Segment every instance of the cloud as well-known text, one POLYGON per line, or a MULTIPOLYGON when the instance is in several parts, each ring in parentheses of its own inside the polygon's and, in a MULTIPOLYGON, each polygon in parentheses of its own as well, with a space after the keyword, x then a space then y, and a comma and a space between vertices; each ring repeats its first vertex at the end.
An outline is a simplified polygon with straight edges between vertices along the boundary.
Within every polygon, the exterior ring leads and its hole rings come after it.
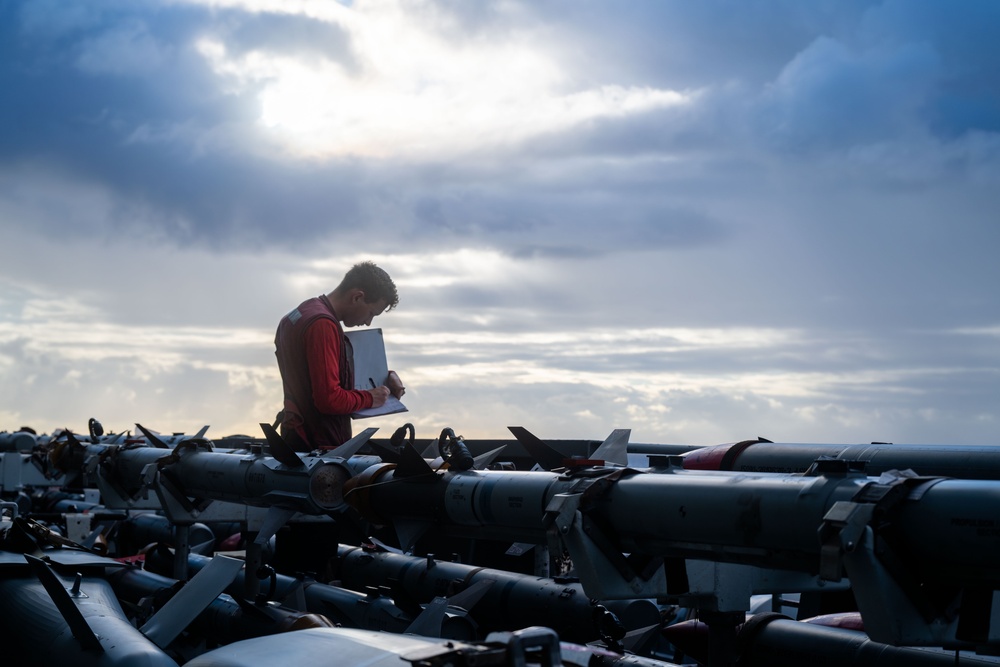
POLYGON ((854 54, 842 44, 827 38, 821 38, 790 62, 764 97, 762 114, 770 121, 763 130, 782 145, 799 150, 813 148, 818 141, 826 148, 885 140, 925 127, 912 128, 912 123, 921 119, 915 112, 925 104, 937 78, 940 64, 936 53, 926 45, 909 45, 891 53, 854 54))

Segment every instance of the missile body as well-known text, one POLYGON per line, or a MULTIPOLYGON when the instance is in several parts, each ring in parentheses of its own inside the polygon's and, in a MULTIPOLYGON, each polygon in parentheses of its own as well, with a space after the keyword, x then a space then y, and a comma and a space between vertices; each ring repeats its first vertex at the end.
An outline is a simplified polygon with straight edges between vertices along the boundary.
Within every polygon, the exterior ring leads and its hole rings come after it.
POLYGON ((223 501, 258 507, 276 506, 310 514, 320 514, 343 507, 342 486, 351 476, 380 460, 373 456, 355 456, 353 461, 331 457, 300 457, 293 464, 283 463, 259 450, 237 453, 217 453, 207 441, 188 441, 171 450, 143 445, 124 446, 96 444, 80 444, 64 447, 54 463, 67 472, 88 471, 88 475, 100 490, 106 507, 118 509, 154 508, 160 505, 149 500, 149 490, 154 491, 163 502, 165 495, 223 501))
POLYGON ((877 476, 887 471, 910 469, 921 475, 945 476, 968 479, 1000 479, 1000 446, 924 445, 890 444, 885 443, 855 444, 776 443, 765 441, 745 441, 739 443, 700 448, 683 455, 683 467, 690 470, 723 470, 754 473, 758 472, 797 473, 806 471, 820 457, 862 462, 866 475, 877 476))
POLYGON ((608 602, 600 605, 588 597, 579 583, 561 583, 550 579, 463 564, 385 552, 374 552, 342 544, 338 550, 338 574, 343 586, 358 590, 375 585, 393 583, 419 602, 427 602, 435 597, 450 595, 484 580, 494 582, 482 599, 470 612, 483 631, 508 630, 528 625, 545 625, 554 629, 562 639, 572 642, 591 642, 602 638, 601 622, 614 622, 603 617, 605 607, 614 613, 622 625, 622 632, 659 624, 660 620, 658 608, 652 601, 645 599, 608 602))
MULTIPOLYGON (((392 598, 381 593, 386 589, 375 590, 377 586, 370 587, 364 592, 273 573, 261 582, 262 593, 272 600, 285 600, 301 588, 305 609, 312 614, 320 614, 337 623, 347 627, 396 633, 405 633, 414 621, 414 615, 396 605, 392 598)), ((478 636, 478 629, 471 618, 454 610, 442 619, 440 636, 452 639, 471 640, 478 636)), ((149 574, 167 575, 173 570, 172 558, 162 550, 155 549, 146 556, 146 568, 149 574)), ((122 579, 121 586, 135 586, 135 590, 123 589, 123 594, 128 599, 138 599, 148 593, 147 586, 154 585, 141 579, 133 572, 130 579, 122 579)), ((193 575, 209 564, 210 558, 192 554, 188 559, 188 569, 193 575)), ((226 590, 231 596, 240 597, 244 588, 245 571, 241 571, 226 590)), ((176 580, 161 576, 160 587, 176 580)))
POLYGON ((286 506, 309 513, 319 513, 339 507, 342 502, 340 489, 351 473, 341 465, 314 458, 304 459, 304 466, 292 468, 272 458, 253 454, 244 455, 218 453, 193 449, 175 450, 168 453, 158 448, 140 447, 116 450, 102 462, 102 479, 123 492, 120 497, 136 499, 153 480, 152 472, 157 471, 188 496, 239 503, 254 506, 286 506))
MULTIPOLYGON (((199 614, 187 629, 189 634, 212 645, 224 644, 249 638, 311 627, 332 627, 332 623, 325 617, 280 606, 275 603, 238 603, 234 597, 225 594, 217 597, 199 614)), ((108 578, 116 595, 122 600, 138 605, 144 598, 160 598, 159 607, 181 586, 177 580, 135 567, 127 567, 111 572, 108 578)))

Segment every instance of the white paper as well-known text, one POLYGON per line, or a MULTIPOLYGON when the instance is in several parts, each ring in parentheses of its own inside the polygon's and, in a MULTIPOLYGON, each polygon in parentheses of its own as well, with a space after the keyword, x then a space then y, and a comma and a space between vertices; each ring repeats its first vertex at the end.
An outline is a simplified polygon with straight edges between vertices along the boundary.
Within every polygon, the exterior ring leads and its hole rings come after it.
MULTIPOLYGON (((385 385, 388 375, 388 369, 382 332, 379 327, 345 332, 346 336, 350 339, 353 350, 354 370, 354 388, 358 390, 366 390, 385 385)), ((391 394, 383 406, 365 409, 352 414, 352 418, 358 419, 404 412, 409 409, 391 394)))

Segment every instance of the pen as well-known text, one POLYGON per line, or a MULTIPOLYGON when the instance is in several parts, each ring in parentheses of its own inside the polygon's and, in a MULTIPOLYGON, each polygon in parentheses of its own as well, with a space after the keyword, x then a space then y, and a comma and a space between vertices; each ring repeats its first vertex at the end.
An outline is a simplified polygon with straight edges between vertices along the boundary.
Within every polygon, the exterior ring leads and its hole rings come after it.
POLYGON ((377 387, 373 378, 370 377, 369 380, 370 385, 372 389, 378 388, 377 387))

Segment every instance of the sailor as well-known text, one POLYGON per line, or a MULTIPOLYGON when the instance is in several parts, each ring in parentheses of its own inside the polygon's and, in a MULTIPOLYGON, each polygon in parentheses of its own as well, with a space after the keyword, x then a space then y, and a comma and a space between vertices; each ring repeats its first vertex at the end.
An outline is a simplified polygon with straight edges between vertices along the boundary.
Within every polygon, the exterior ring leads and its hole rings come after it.
POLYGON ((363 409, 382 406, 390 395, 400 399, 406 390, 397 374, 390 370, 385 385, 361 390, 354 389, 353 354, 349 340, 344 335, 343 327, 370 326, 374 318, 394 308, 399 303, 396 286, 388 274, 372 262, 366 261, 355 265, 348 271, 339 285, 330 293, 306 300, 280 320, 275 337, 276 354, 284 392, 284 406, 278 417, 283 437, 298 451, 337 447, 351 438, 351 414, 363 409))

